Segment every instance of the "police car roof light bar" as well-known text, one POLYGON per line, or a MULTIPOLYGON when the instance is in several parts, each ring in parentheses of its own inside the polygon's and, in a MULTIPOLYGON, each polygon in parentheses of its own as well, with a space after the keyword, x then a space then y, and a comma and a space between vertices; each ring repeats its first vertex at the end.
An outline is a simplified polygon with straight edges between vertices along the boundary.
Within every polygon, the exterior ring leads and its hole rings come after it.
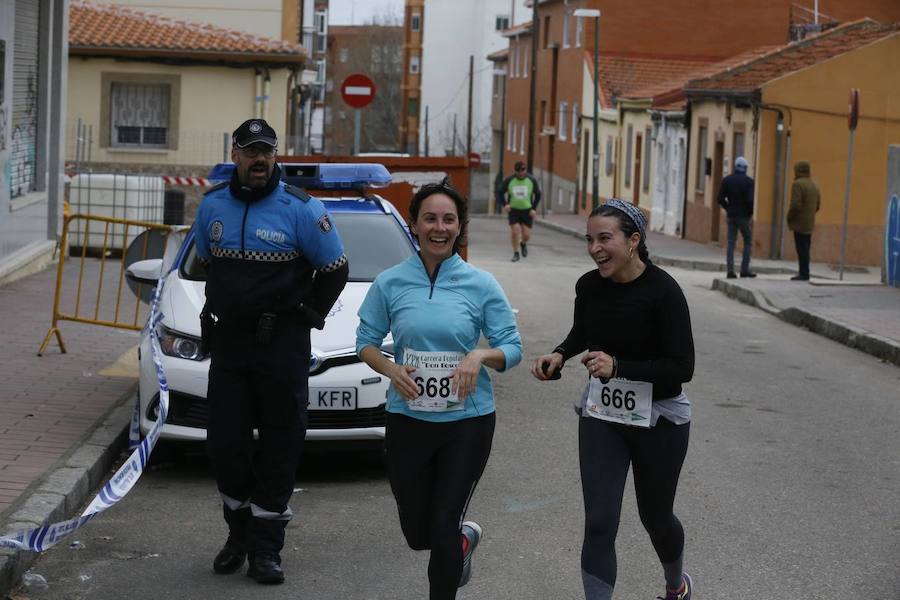
MULTIPOLYGON (((282 181, 307 190, 358 190, 362 188, 379 188, 388 186, 393 180, 385 166, 377 163, 282 163, 282 181)), ((218 163, 211 169, 208 178, 213 181, 224 181, 230 179, 234 170, 234 163, 218 163)))

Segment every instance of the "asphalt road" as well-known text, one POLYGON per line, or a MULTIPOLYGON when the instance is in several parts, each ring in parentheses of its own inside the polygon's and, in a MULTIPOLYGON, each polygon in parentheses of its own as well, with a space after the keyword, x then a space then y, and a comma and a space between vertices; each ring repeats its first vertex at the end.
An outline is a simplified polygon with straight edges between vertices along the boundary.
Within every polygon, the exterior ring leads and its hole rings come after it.
MULTIPOLYGON (((686 389, 694 407, 691 442, 675 507, 687 534, 685 564, 696 582, 695 600, 746 598, 781 600, 793 598, 900 600, 900 369, 777 320, 709 290, 712 274, 671 270, 685 290, 691 308, 697 353, 696 375, 686 389)), ((122 503, 100 516, 74 537, 78 544, 51 549, 33 568, 49 585, 20 590, 27 599, 82 600, 232 599, 401 600, 427 598, 426 555, 408 550, 403 541, 386 477, 375 456, 308 456, 298 477, 284 558, 287 582, 275 588, 258 585, 242 575, 215 576, 210 562, 225 537, 215 485, 201 456, 150 470, 122 503)), ((499 407, 493 454, 467 515, 484 524, 486 536, 478 550, 472 582, 458 594, 460 599, 575 599, 581 597, 579 559, 583 523, 573 404, 586 377, 575 360, 558 382, 538 383, 528 375, 528 363, 563 339, 569 327, 575 279, 592 267, 580 242, 572 237, 538 228, 527 259, 513 265, 504 221, 475 218, 471 226, 469 260, 495 273, 517 310, 525 347, 525 361, 514 370, 494 377, 499 407)), ((628 488, 618 539, 619 571, 616 598, 652 598, 662 592, 662 572, 636 513, 632 489, 628 488)))

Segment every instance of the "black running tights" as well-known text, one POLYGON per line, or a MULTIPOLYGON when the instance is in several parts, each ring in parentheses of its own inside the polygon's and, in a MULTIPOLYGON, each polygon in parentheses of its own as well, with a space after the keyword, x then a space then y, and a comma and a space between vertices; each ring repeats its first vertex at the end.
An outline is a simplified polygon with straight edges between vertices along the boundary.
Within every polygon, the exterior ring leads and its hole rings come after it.
POLYGON ((619 524, 623 495, 629 464, 632 465, 636 498, 640 517, 662 564, 670 563, 681 558, 684 545, 684 532, 681 524, 672 511, 678 480, 688 445, 690 424, 676 425, 661 417, 655 426, 647 429, 609 423, 595 418, 582 417, 579 426, 579 455, 585 511, 585 529, 582 553, 582 570, 614 587, 617 571, 615 540, 619 524))
POLYGON ((386 424, 386 464, 391 487, 397 503, 401 527, 410 548, 417 550, 431 550, 428 571, 431 600, 455 600, 462 568, 461 524, 470 499, 487 463, 495 425, 495 414, 438 423, 421 420, 394 413, 388 413, 386 424))

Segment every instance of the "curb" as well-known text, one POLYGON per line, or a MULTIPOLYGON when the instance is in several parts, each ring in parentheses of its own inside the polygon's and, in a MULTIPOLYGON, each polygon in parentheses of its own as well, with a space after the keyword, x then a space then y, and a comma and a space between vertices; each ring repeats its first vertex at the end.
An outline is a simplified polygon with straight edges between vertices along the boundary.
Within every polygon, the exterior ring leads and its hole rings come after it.
MULTIPOLYGON (((659 266, 668 266, 690 270, 716 272, 725 272, 726 268, 724 260, 714 262, 664 256, 650 250, 650 258, 653 263, 659 266)), ((583 234, 564 226, 549 221, 536 219, 534 224, 562 233, 568 234, 583 241, 583 234)), ((779 267, 772 267, 753 265, 753 272, 765 274, 793 274, 795 270, 779 267)))
MULTIPOLYGON (((56 522, 72 518, 107 476, 110 469, 126 448, 135 392, 132 391, 104 416, 102 420, 74 450, 60 461, 56 467, 45 475, 2 523, 6 532, 35 527, 48 522, 56 522)), ((22 576, 38 559, 39 553, 2 548, 0 552, 0 598, 6 598, 22 576)))
POLYGON ((792 325, 805 328, 812 332, 885 361, 900 366, 900 346, 894 341, 864 330, 833 320, 827 319, 805 310, 794 307, 779 309, 770 303, 761 292, 747 289, 723 279, 714 279, 712 286, 712 290, 717 290, 738 301, 761 309, 792 325))

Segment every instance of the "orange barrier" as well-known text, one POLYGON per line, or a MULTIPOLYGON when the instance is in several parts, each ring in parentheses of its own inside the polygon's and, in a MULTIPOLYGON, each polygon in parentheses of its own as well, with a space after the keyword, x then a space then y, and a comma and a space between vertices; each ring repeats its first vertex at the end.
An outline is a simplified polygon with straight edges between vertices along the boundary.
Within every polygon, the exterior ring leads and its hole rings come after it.
POLYGON ((141 314, 140 283, 131 305, 131 290, 127 290, 130 296, 123 300, 122 293, 125 282, 126 259, 129 263, 158 256, 149 256, 152 236, 148 234, 134 242, 144 232, 155 232, 165 240, 175 228, 169 225, 92 215, 76 214, 65 216, 60 244, 61 248, 57 271, 52 323, 37 353, 41 357, 55 334, 62 353, 67 353, 59 327, 60 320, 132 330, 141 330, 146 316, 141 314), (87 290, 90 294, 85 303, 93 299, 93 306, 82 311, 82 297, 86 277, 96 289, 87 290), (73 273, 65 271, 67 263, 76 258, 78 262, 77 278, 73 273), (63 292, 70 285, 74 287, 74 298, 64 301, 63 292), (93 223, 102 224, 99 231, 90 231, 93 223), (75 222, 84 222, 84 229, 72 227, 75 222), (112 264, 111 270, 107 270, 107 262, 112 264))

